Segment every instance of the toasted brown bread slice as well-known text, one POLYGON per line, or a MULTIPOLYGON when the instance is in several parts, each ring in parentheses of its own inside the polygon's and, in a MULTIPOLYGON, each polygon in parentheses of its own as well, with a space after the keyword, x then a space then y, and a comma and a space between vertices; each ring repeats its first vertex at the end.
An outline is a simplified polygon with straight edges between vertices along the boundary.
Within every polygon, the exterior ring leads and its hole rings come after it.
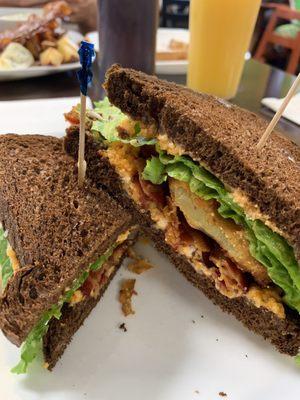
MULTIPOLYGON (((220 293, 215 287, 212 281, 201 273, 197 273, 185 257, 177 253, 165 241, 164 233, 155 228, 154 224, 148 211, 143 210, 130 198, 122 187, 122 180, 113 167, 109 163, 107 157, 100 157, 99 151, 102 146, 93 141, 92 137, 87 137, 86 148, 86 157, 88 165, 87 171, 90 171, 90 176, 94 181, 97 186, 103 185, 110 193, 135 214, 144 231, 153 241, 158 250, 163 251, 190 282, 201 290, 209 298, 224 311, 232 314, 250 330, 262 336, 276 347, 278 351, 292 356, 297 354, 300 346, 300 321, 299 314, 286 307, 285 310, 286 318, 280 318, 275 314, 262 307, 258 308, 243 297, 230 299, 220 293)), ((65 148, 68 153, 77 159, 78 139, 78 128, 69 129, 65 138, 65 148)))
POLYGON ((77 182, 76 162, 63 151, 62 141, 56 138, 41 136, 31 136, 3 135, 0 139, 0 220, 8 234, 8 239, 17 256, 21 266, 9 280, 0 303, 0 324, 4 333, 13 343, 20 345, 45 311, 58 302, 59 298, 78 276, 114 243, 119 235, 128 229, 132 224, 132 217, 127 213, 106 193, 87 180, 83 188, 79 190, 77 182))
POLYGON ((43 338, 43 350, 46 367, 50 370, 52 370, 68 345, 76 332, 84 322, 92 310, 97 304, 105 292, 120 266, 123 260, 126 255, 128 246, 132 244, 134 240, 134 235, 133 238, 120 245, 121 255, 118 259, 113 261, 114 270, 105 284, 100 290, 99 294, 95 297, 90 296, 85 298, 78 303, 71 305, 65 304, 62 309, 62 315, 59 320, 54 318, 50 321, 48 330, 46 334, 43 338))
MULTIPOLYGON (((160 133, 166 135, 169 141, 182 148, 183 152, 206 167, 232 189, 240 190, 252 207, 261 213, 260 217, 264 222, 269 221, 293 246, 298 259, 300 262, 300 181, 299 177, 300 163, 300 150, 298 146, 285 138, 273 133, 262 151, 256 150, 256 145, 268 125, 266 121, 250 112, 211 96, 197 93, 178 85, 160 80, 154 77, 129 69, 113 66, 107 74, 106 89, 110 102, 134 119, 142 121, 147 124, 154 124, 160 133)), ((240 205, 245 206, 245 201, 240 205)))

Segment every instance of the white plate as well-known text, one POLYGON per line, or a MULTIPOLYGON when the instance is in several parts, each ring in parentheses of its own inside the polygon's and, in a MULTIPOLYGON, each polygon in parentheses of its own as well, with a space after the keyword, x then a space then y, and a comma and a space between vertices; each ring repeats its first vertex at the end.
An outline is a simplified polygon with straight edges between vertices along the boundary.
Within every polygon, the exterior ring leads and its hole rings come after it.
MULTIPOLYGON (((169 44, 172 39, 178 40, 184 42, 188 44, 189 42, 189 30, 185 29, 163 28, 159 28, 157 34, 157 50, 165 50, 169 44)), ((186 74, 187 72, 188 60, 171 60, 169 61, 156 61, 156 74, 186 74)))
MULTIPOLYGON (((174 39, 189 43, 189 30, 185 29, 163 28, 159 28, 157 32, 157 50, 165 50, 168 46, 171 39, 174 39)), ((180 60, 176 61, 173 60, 169 61, 156 61, 156 74, 186 74, 187 72, 188 60, 180 60)), ((94 43, 96 51, 99 51, 99 47, 98 32, 91 32, 86 35, 91 42, 94 43)))
POLYGON ((0 81, 7 81, 24 79, 42 76, 49 75, 62 72, 81 68, 79 62, 73 62, 75 63, 62 64, 59 66, 33 66, 25 69, 13 70, 0 70, 0 81))
MULTIPOLYGON (((59 363, 52 373, 45 371, 36 363, 27 376, 14 376, 8 370, 18 361, 19 350, 0 334, 0 399, 7 400, 211 400, 295 400, 299 392, 300 384, 300 370, 291 358, 280 354, 260 337, 251 333, 232 317, 223 313, 190 284, 167 260, 163 255, 159 254, 149 245, 138 244, 138 252, 150 260, 155 267, 141 275, 134 275, 123 267, 117 275, 99 304, 76 334, 59 363), (123 277, 135 277, 138 295, 133 298, 133 304, 136 314, 127 318, 123 318, 117 298, 120 282, 123 277), (124 332, 117 327, 125 321, 128 331, 124 332), (219 392, 226 392, 227 398, 220 397, 219 392)), ((31 103, 32 107, 28 107, 27 131, 42 132, 46 122, 37 116, 36 103, 31 103)), ((11 113, 0 106, 0 115, 4 124, 10 123, 10 131, 20 130, 11 113)), ((49 121, 57 118, 57 111, 48 104, 49 121)), ((12 102, 16 116, 24 103, 12 102)), ((68 98, 65 104, 60 104, 62 112, 70 106, 68 98)), ((54 129, 59 135, 64 128, 62 119, 61 126, 54 129)), ((48 100, 43 100, 43 108, 48 100)))
MULTIPOLYGON (((299 113, 300 105, 300 92, 293 96, 284 112, 283 112, 282 116, 300 126, 300 117, 299 113)), ((267 98, 263 98, 261 102, 263 105, 271 109, 272 111, 277 112, 284 100, 284 98, 278 99, 280 98, 276 98, 271 97, 267 98)))
MULTIPOLYGON (((25 134, 36 134, 51 135, 59 137, 63 137, 65 132, 66 124, 64 117, 64 113, 66 113, 72 109, 72 107, 80 103, 80 97, 67 97, 65 98, 37 99, 29 100, 5 101, 0 101, 0 113, 1 117, 0 134, 10 133, 25 134)), ((92 107, 92 103, 89 97, 87 99, 87 107, 92 107)))

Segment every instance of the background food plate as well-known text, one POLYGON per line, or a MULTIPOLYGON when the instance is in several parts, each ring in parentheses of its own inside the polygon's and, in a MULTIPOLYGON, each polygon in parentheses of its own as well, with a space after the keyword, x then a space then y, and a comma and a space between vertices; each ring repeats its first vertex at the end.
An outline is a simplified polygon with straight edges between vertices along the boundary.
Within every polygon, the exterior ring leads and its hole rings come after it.
MULTIPOLYGON (((51 374, 35 363, 27 376, 14 376, 8 371, 18 360, 19 350, 0 334, 0 399, 15 400, 219 400, 269 400, 296 399, 300 388, 300 371, 293 359, 276 352, 272 346, 246 329, 232 317, 223 313, 208 300, 195 288, 160 254, 149 244, 139 243, 136 250, 152 262, 154 268, 141 275, 133 275, 123 265, 99 304, 77 333, 60 361, 51 374), (121 279, 130 277, 136 279, 137 296, 132 299, 136 314, 127 318, 122 315, 117 298, 121 279), (127 332, 120 330, 118 325, 126 323, 127 332)), ((36 117, 36 102, 26 106, 28 116, 26 129, 42 133, 46 121, 36 117)), ((10 132, 14 132, 14 118, 24 107, 24 102, 13 102, 14 109, 9 112, 5 101, 5 110, 0 101, 0 114, 6 125, 10 121, 10 132)), ((49 121, 57 119, 57 109, 51 107, 51 100, 48 109, 49 121)), ((54 132, 59 136, 63 135, 65 121, 61 118, 61 127, 55 126, 54 132)), ((65 111, 69 106, 69 101, 64 105, 61 98, 60 110, 65 111)))
MULTIPOLYGON (((173 39, 181 41, 189 44, 189 31, 186 29, 164 28, 159 28, 157 32, 157 50, 166 50, 171 39, 173 39)), ((168 61, 156 61, 156 74, 186 74, 187 70, 188 62, 187 60, 172 60, 168 61)), ((91 32, 86 35, 91 42, 94 43, 96 51, 99 51, 99 45, 98 32, 91 32)))
MULTIPOLYGON (((79 62, 70 63, 62 64, 59 66, 33 66, 28 68, 13 70, 0 70, 0 81, 8 81, 24 79, 48 75, 62 72, 81 68, 79 62)), ((23 20, 27 18, 29 14, 35 13, 40 14, 42 9, 4 8, 0 8, 0 32, 6 29, 12 29, 18 24, 17 20, 18 18, 23 20)), ((80 33, 72 30, 69 25, 69 29, 67 35, 73 42, 79 44, 83 37, 80 33)), ((66 30, 68 28, 65 26, 66 30)))
POLYGON ((78 69, 80 68, 80 62, 74 62, 72 63, 62 64, 59 66, 33 66, 25 69, 11 70, 0 70, 0 81, 5 81, 25 79, 30 78, 48 75, 71 70, 78 69))

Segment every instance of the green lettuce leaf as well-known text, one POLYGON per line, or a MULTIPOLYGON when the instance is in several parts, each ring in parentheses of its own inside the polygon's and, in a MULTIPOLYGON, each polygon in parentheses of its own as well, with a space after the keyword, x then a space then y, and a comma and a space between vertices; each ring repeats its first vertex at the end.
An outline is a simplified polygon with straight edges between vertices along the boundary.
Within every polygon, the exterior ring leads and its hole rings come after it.
POLYGON ((150 181, 155 184, 160 184, 167 180, 167 174, 165 174, 165 168, 163 164, 162 165, 158 157, 152 157, 151 159, 147 160, 146 165, 142 174, 143 178, 150 181))
POLYGON ((1 272, 2 290, 4 289, 9 279, 13 274, 14 273, 12 265, 10 259, 7 255, 8 240, 7 239, 5 235, 5 231, 3 229, 1 225, 0 226, 0 262, 1 272))
POLYGON ((111 105, 107 97, 105 99, 99 102, 94 103, 95 107, 94 111, 102 118, 94 121, 91 129, 92 131, 100 133, 103 138, 109 142, 113 142, 118 141, 125 143, 130 144, 135 147, 138 147, 146 145, 153 145, 156 143, 156 139, 147 139, 140 135, 141 129, 140 124, 136 123, 134 128, 135 132, 135 136, 129 139, 124 139, 120 138, 118 133, 117 128, 126 117, 117 107, 111 105))
POLYGON ((28 365, 33 361, 40 352, 42 347, 42 337, 47 333, 49 321, 54 317, 59 319, 61 315, 61 309, 62 305, 60 304, 58 305, 54 305, 51 309, 44 313, 40 320, 37 324, 32 330, 29 334, 26 340, 23 344, 21 350, 21 359, 17 365, 11 369, 11 373, 22 374, 27 372, 28 365))
POLYGON ((177 162, 179 163, 167 165, 165 168, 166 168, 166 172, 168 176, 185 182, 189 182, 191 180, 192 174, 190 168, 183 163, 181 162, 177 162))
POLYGON ((90 271, 95 271, 101 268, 103 265, 112 254, 118 243, 115 243, 94 263, 90 265, 88 271, 84 271, 73 283, 70 289, 67 290, 60 299, 58 303, 52 306, 49 310, 44 313, 37 324, 31 331, 22 345, 21 350, 21 359, 17 365, 11 369, 11 373, 22 374, 26 373, 29 365, 37 356, 41 350, 42 346, 42 338, 47 332, 50 320, 53 318, 60 319, 61 315, 61 311, 64 304, 70 302, 71 299, 75 291, 79 289, 88 277, 90 271))
POLYGON ((219 204, 218 212, 222 217, 232 219, 238 224, 244 227, 248 235, 250 254, 265 266, 272 281, 282 288, 284 292, 283 300, 291 307, 300 312, 300 268, 296 260, 293 250, 286 240, 278 234, 274 232, 259 220, 252 220, 247 217, 242 209, 233 199, 220 180, 204 168, 185 156, 173 156, 161 151, 157 145, 158 157, 152 157, 147 163, 143 174, 143 178, 150 181, 154 184, 160 184, 165 181, 168 176, 188 183, 191 191, 200 197, 206 200, 213 199, 217 200, 219 204))

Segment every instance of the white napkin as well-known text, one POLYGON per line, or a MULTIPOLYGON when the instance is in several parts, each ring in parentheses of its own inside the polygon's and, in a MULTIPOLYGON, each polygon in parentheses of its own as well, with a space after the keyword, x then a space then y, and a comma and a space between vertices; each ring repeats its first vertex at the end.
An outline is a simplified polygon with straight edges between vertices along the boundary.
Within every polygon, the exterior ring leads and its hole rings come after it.
MULTIPOLYGON (((71 110, 72 107, 80 102, 80 97, 69 97, 67 98, 60 98, 12 101, 0 101, 0 113, 1 117, 0 122, 0 134, 8 133, 29 134, 35 134, 50 135, 60 137, 64 136, 64 134, 67 124, 64 119, 63 114, 71 110)), ((87 99, 87 106, 90 107, 91 103, 90 99, 87 99)))
MULTIPOLYGON (((295 123, 296 124, 300 125, 300 93, 297 93, 290 101, 288 105, 283 114, 283 117, 295 123)), ((265 98, 263 99, 262 99, 261 103, 269 108, 275 112, 279 109, 280 106, 284 99, 272 98, 265 98)))

